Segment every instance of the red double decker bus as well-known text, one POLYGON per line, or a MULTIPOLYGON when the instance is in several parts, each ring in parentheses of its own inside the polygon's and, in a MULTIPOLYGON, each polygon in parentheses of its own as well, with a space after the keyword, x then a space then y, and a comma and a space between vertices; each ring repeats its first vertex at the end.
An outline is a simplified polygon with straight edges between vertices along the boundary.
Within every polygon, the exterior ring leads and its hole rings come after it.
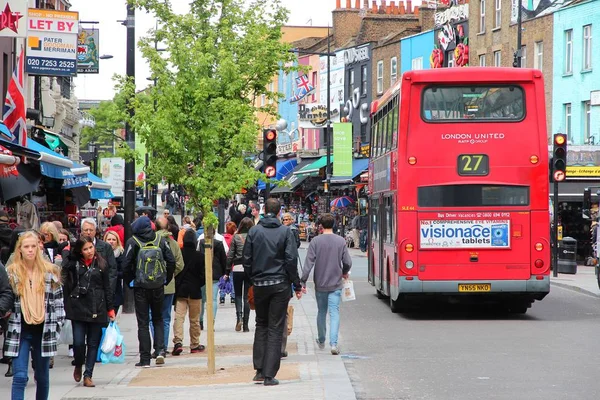
POLYGON ((392 311, 402 311, 414 305, 416 298, 435 295, 479 302, 491 301, 503 303, 510 312, 525 313, 534 301, 543 299, 550 289, 550 253, 548 195, 548 153, 543 75, 539 70, 496 68, 446 68, 406 72, 400 81, 371 106, 371 160, 369 166, 369 280, 381 297, 389 297, 392 311))

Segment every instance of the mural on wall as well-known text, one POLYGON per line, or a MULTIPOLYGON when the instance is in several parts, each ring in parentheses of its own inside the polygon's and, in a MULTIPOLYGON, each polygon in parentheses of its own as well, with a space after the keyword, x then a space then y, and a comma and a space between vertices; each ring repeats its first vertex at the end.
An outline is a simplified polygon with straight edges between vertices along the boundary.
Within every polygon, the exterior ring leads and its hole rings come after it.
POLYGON ((310 82, 306 74, 302 74, 296 78, 296 89, 293 96, 288 100, 292 103, 298 102, 310 94, 315 90, 314 86, 310 84, 310 82))
POLYGON ((430 56, 430 64, 431 68, 451 67, 461 67, 468 66, 469 58, 468 33, 468 4, 464 1, 452 0, 454 1, 447 1, 449 8, 434 14, 434 32, 435 47, 430 56))
POLYGON ((523 21, 537 17, 541 13, 550 7, 557 5, 560 6, 564 5, 565 1, 563 0, 511 0, 511 23, 516 23, 518 20, 518 7, 519 1, 521 2, 522 12, 522 19, 523 21))
POLYGON ((340 122, 351 122, 353 125, 353 137, 355 148, 358 149, 362 145, 368 145, 370 138, 369 122, 370 110, 370 105, 372 100, 371 75, 371 45, 368 44, 344 50, 344 54, 343 58, 345 66, 345 74, 346 78, 344 94, 345 100, 341 110, 340 122), (351 77, 355 77, 353 82, 351 77))

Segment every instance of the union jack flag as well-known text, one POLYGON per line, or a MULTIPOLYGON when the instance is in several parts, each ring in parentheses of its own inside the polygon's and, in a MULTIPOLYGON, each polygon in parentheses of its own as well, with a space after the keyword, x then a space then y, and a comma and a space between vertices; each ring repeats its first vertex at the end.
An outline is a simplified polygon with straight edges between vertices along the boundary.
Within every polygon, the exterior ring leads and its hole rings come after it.
POLYGON ((303 74, 295 79, 297 88, 294 94, 289 101, 292 103, 297 102, 301 100, 308 95, 314 91, 315 89, 309 82, 307 75, 303 74))
POLYGON ((16 66, 13 73, 12 78, 8 86, 6 100, 5 100, 3 116, 4 123, 12 135, 9 140, 22 146, 26 146, 27 142, 26 112, 24 92, 24 51, 22 49, 16 66))

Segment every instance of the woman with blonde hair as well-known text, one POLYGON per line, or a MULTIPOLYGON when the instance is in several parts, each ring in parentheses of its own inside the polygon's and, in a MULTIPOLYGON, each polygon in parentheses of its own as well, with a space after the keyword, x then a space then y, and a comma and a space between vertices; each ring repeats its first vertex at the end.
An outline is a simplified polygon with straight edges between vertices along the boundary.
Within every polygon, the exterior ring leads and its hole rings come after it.
POLYGON ((28 378, 28 367, 30 350, 35 365, 36 399, 47 399, 49 395, 49 361, 57 352, 59 333, 65 317, 63 302, 63 295, 58 268, 44 259, 40 250, 38 234, 33 231, 25 231, 20 235, 16 245, 14 261, 7 269, 8 276, 14 295, 13 311, 8 322, 8 330, 12 334, 5 340, 4 353, 7 357, 13 357, 13 365, 14 373, 11 398, 15 400, 24 399, 28 378))
POLYGON ((123 293, 123 265, 125 261, 125 255, 123 245, 117 231, 107 231, 104 236, 103 240, 108 243, 112 247, 117 265, 117 281, 114 296, 114 305, 115 315, 118 314, 119 309, 124 300, 123 293))
POLYGON ((46 222, 41 225, 39 232, 43 242, 44 252, 52 263, 58 263, 62 262, 62 258, 60 252, 60 236, 55 224, 51 222, 46 222))

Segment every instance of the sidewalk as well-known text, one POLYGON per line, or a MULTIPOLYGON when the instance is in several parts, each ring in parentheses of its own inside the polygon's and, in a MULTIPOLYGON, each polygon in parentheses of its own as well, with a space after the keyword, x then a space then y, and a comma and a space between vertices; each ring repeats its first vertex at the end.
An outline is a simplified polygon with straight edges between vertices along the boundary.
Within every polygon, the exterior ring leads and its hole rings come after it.
POLYGON ((582 293, 588 294, 593 296, 600 297, 600 289, 595 274, 594 267, 578 265, 577 274, 558 274, 558 277, 553 277, 551 271, 551 284, 557 286, 578 291, 582 293))
MULTIPOLYGON (((61 345, 50 375, 51 384, 50 399, 104 399, 143 400, 164 399, 177 400, 202 398, 259 400, 292 398, 338 400, 351 400, 356 398, 347 372, 341 357, 330 355, 328 346, 324 351, 318 350, 315 341, 317 307, 315 299, 310 292, 299 301, 295 299, 290 302, 295 308, 293 333, 288 339, 288 358, 283 360, 277 378, 281 381, 279 386, 269 388, 251 382, 255 372, 252 368, 252 348, 254 327, 251 322, 251 333, 235 332, 235 308, 227 296, 225 305, 218 305, 215 333, 217 374, 210 376, 206 373, 207 354, 189 354, 188 323, 185 327, 184 353, 180 356, 167 356, 165 367, 154 367, 147 369, 134 368, 134 364, 138 361, 137 348, 137 328, 134 314, 119 315, 119 326, 125 338, 126 348, 126 364, 96 365, 94 372, 95 388, 86 388, 73 381, 71 360, 67 355, 67 346, 61 345)), ((11 379, 0 376, 0 399, 10 399, 11 379)), ((26 399, 35 399, 35 386, 31 369, 30 380, 26 393, 26 399)), ((203 330, 200 343, 206 344, 206 334, 203 330)))

